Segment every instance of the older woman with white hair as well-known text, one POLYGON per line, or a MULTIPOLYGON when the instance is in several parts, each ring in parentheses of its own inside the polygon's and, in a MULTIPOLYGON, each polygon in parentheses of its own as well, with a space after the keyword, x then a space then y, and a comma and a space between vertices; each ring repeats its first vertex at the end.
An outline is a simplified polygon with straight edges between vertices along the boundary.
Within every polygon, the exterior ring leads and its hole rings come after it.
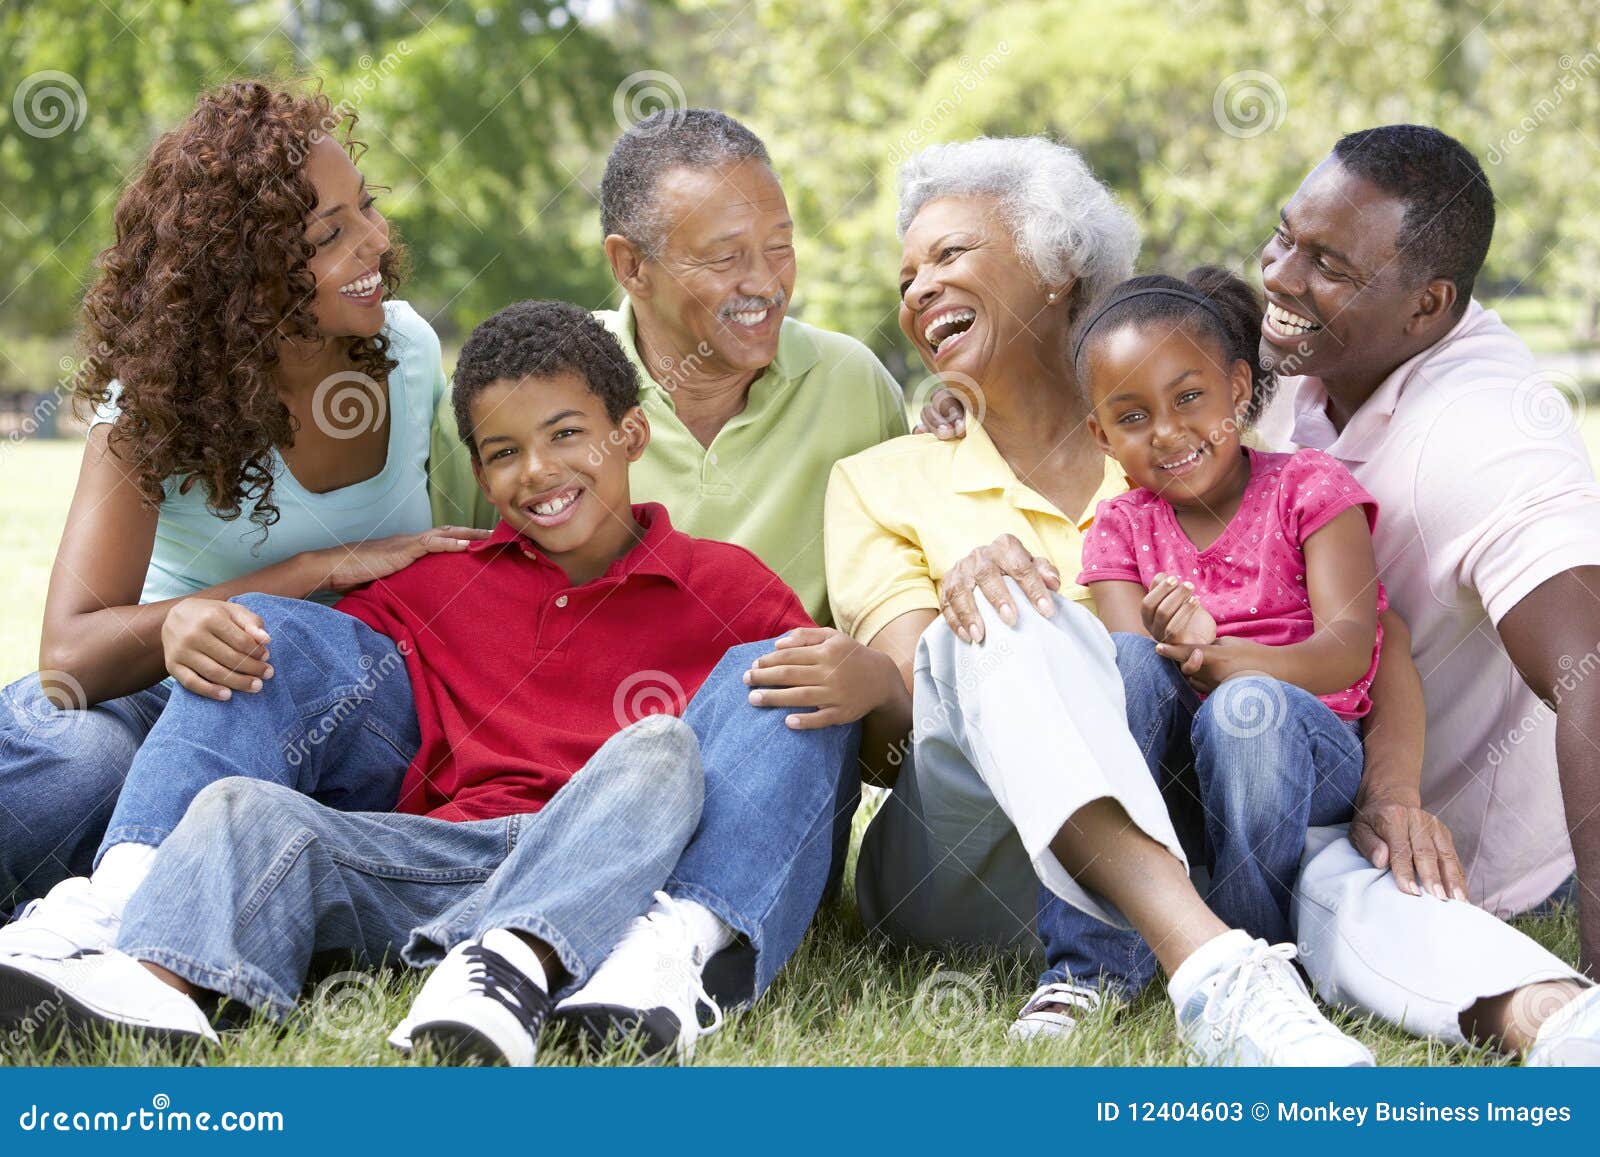
POLYGON ((899 734, 899 744, 864 743, 869 777, 892 789, 866 833, 856 881, 860 908, 867 925, 913 942, 1018 943, 1032 940, 1036 913, 1053 969, 1012 1030, 1015 1036, 1061 1035, 1100 1003, 1099 977, 1073 975, 1060 962, 1095 959, 1084 944, 1051 944, 1050 906, 1068 904, 1097 918, 1096 928, 1138 930, 1166 971, 1181 1034, 1195 1057, 1212 1064, 1371 1065, 1371 1053, 1323 1019, 1289 962, 1292 946, 1271 946, 1223 924, 1197 894, 1164 803, 1128 726, 1113 640, 1088 607, 1088 592, 1060 579, 1076 573, 1085 528, 1097 501, 1126 489, 1120 470, 1100 452, 1088 430, 1067 347, 1073 321, 1091 299, 1129 274, 1139 245, 1135 224, 1073 150, 1041 138, 985 139, 928 149, 901 172, 900 325, 933 375, 968 396, 967 437, 946 443, 926 434, 899 438, 837 463, 831 476, 825 522, 828 586, 838 626, 897 664, 904 684, 894 728, 868 726, 869 740, 899 734), (940 615, 941 595, 950 584, 970 589, 974 550, 1008 533, 1027 546, 1059 590, 1009 588, 1049 615, 1002 613, 984 603, 978 631, 957 630, 940 615))

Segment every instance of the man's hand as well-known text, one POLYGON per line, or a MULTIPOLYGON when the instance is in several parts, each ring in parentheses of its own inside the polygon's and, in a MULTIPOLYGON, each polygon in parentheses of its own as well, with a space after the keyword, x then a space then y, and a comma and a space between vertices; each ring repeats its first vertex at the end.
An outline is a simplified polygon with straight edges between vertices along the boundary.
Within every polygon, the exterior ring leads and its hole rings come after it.
POLYGON ((1351 844, 1378 869, 1390 869, 1400 890, 1415 897, 1427 893, 1441 899, 1469 900, 1465 876, 1448 827, 1413 801, 1380 797, 1359 799, 1349 833, 1351 844))
POLYGON ((1234 637, 1222 637, 1207 645, 1157 642, 1156 649, 1159 654, 1178 663, 1181 672, 1196 691, 1203 695, 1211 694, 1223 681, 1236 676, 1255 674, 1270 674, 1264 668, 1265 653, 1271 649, 1254 642, 1234 637))
POLYGON ((785 722, 791 729, 806 730, 855 722, 896 697, 904 689, 899 669, 887 655, 870 649, 838 629, 813 627, 795 629, 778 639, 773 651, 757 659, 743 679, 752 688, 748 701, 756 707, 802 707, 815 709, 787 716, 785 722))
POLYGON ((1052 594, 1061 588, 1060 572, 1048 558, 1032 555, 1014 535, 1004 533, 987 546, 980 547, 954 565, 941 580, 941 613, 953 632, 964 641, 978 643, 984 639, 983 623, 973 591, 978 588, 1008 626, 1017 623, 1017 611, 1005 583, 1007 576, 1014 580, 1041 615, 1051 617, 1054 607, 1052 594))
POLYGON ((1205 646, 1217 641, 1215 620, 1199 601, 1192 583, 1180 581, 1176 576, 1157 573, 1141 605, 1141 617, 1146 632, 1158 642, 1205 646))

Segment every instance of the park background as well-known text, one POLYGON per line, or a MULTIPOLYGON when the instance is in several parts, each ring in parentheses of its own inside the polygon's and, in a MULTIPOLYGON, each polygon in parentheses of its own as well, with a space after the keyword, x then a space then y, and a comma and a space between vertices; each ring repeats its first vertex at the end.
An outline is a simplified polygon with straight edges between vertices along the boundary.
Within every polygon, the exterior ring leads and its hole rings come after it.
MULTIPOLYGON (((713 105, 740 117, 768 142, 798 223, 796 317, 862 338, 909 388, 922 377, 896 324, 895 169, 923 145, 981 135, 1044 133, 1075 146, 1133 210, 1145 236, 1140 269, 1178 272, 1207 261, 1257 275, 1256 253, 1298 181, 1344 131, 1392 121, 1431 122, 1461 139, 1481 157, 1499 200, 1495 243, 1477 291, 1528 339, 1571 411, 1536 420, 1580 426, 1596 460, 1600 454, 1600 5, 1557 0, 1185 0, 1165 5, 1112 0, 808 0, 550 3, 543 0, 0 0, 0 589, 10 592, 0 622, 0 683, 35 668, 44 593, 81 449, 68 398, 78 364, 72 329, 97 253, 109 243, 115 197, 156 135, 186 115, 201 88, 258 75, 319 77, 332 99, 359 113, 367 179, 388 188, 381 206, 411 251, 412 277, 402 292, 442 334, 448 362, 473 323, 515 298, 561 297, 595 308, 616 301, 600 247, 596 193, 609 141, 656 108, 713 105)), ((711 1063, 1179 1063, 1169 1010, 1156 992, 1121 1020, 1097 1020, 1067 1044, 1009 1046, 1002 1030, 1033 985, 1033 965, 1022 956, 902 950, 863 940, 849 899, 823 918, 769 1002, 702 1046, 711 1063)), ((381 1038, 406 1007, 410 978, 342 972, 319 987, 304 1033, 249 1029, 229 1058, 236 1063, 392 1063, 381 1038)), ((1450 1050, 1349 1021, 1386 1063, 1495 1063, 1479 1050, 1450 1050)), ((1570 913, 1523 924, 1569 959, 1575 948, 1570 913)), ((154 1059, 120 1044, 80 1060, 154 1059)))

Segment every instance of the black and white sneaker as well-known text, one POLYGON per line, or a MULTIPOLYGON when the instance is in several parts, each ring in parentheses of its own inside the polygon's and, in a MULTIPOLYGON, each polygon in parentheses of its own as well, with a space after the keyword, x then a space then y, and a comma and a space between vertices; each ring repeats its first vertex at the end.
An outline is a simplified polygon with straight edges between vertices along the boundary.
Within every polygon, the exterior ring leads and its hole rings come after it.
POLYGON ((697 1039, 715 1032, 722 1024, 723 1014, 702 983, 705 957, 693 939, 678 902, 664 892, 656 892, 654 907, 634 921, 615 948, 583 986, 560 1002, 556 1010, 556 1020, 575 1029, 585 1046, 596 1051, 627 1044, 637 1049, 644 1059, 655 1060, 673 1053, 681 1063, 692 1059, 697 1039), (706 1010, 710 1023, 701 1025, 701 1009, 706 1010))
POLYGON ((194 1000, 159 979, 137 960, 115 949, 79 951, 67 956, 51 957, 16 954, 0 957, 0 1027, 42 1042, 54 1039, 64 1031, 79 1040, 94 1035, 97 1030, 127 1030, 135 1035, 170 1045, 217 1043, 218 1038, 204 1012, 194 1000))
POLYGON ((533 948, 510 930, 494 929, 479 938, 457 944, 429 976, 408 1013, 387 1039, 392 1046, 406 1053, 427 1044, 441 1060, 454 1064, 530 1066, 534 1063, 540 1031, 554 1004, 545 989, 544 971, 533 948))

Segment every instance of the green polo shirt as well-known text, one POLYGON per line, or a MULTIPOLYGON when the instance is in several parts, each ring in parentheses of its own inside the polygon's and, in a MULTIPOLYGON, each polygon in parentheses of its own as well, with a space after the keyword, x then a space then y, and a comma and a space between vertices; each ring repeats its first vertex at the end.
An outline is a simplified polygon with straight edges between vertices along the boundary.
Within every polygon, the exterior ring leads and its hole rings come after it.
MULTIPOLYGON (((826 592, 822 534, 824 498, 832 466, 837 461, 907 432, 902 391, 876 357, 860 341, 785 317, 774 362, 750 385, 746 408, 727 422, 708 448, 701 445, 676 414, 672 393, 648 375, 637 353, 631 304, 625 300, 621 309, 595 314, 619 339, 642 379, 641 403, 652 427, 652 440, 643 458, 630 469, 632 501, 655 501, 667 506, 675 526, 694 536, 732 542, 750 549, 797 592, 811 616, 822 626, 832 623, 826 592)), ((434 424, 430 472, 435 523, 492 527, 497 517, 475 484, 468 451, 457 439, 449 395, 442 400, 434 424)))

